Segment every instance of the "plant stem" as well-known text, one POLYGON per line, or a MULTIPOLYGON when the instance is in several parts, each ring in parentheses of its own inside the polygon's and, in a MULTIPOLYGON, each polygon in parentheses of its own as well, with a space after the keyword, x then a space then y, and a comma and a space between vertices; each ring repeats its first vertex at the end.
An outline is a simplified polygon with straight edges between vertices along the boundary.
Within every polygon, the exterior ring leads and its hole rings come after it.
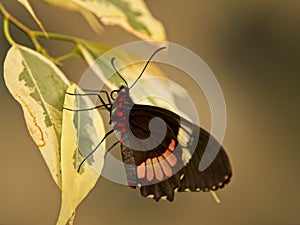
POLYGON ((14 45, 15 43, 10 34, 9 29, 9 22, 7 18, 5 17, 4 16, 3 23, 3 28, 5 36, 7 40, 10 45, 14 45))
POLYGON ((6 18, 14 24, 20 29, 24 32, 29 36, 31 37, 32 35, 32 31, 27 27, 11 15, 3 6, 1 2, 0 3, 0 11, 3 15, 6 18))
POLYGON ((10 44, 15 44, 15 43, 10 35, 9 30, 9 25, 8 27, 9 21, 12 23, 22 31, 27 34, 30 38, 33 44, 37 51, 48 57, 49 56, 46 51, 46 50, 42 48, 42 47, 37 40, 33 31, 29 28, 23 24, 9 13, 4 7, 0 1, 0 12, 3 14, 4 18, 4 32, 7 39, 10 44))
POLYGON ((60 56, 55 58, 56 61, 60 62, 70 58, 74 56, 79 56, 77 48, 73 48, 75 49, 73 50, 72 51, 60 56))
POLYGON ((8 14, 6 10, 4 8, 1 2, 0 3, 0 11, 3 15, 4 16, 3 23, 3 28, 4 34, 7 40, 11 45, 15 44, 15 43, 12 38, 9 31, 9 23, 8 14))
POLYGON ((36 37, 41 37, 46 38, 59 40, 71 42, 76 43, 80 41, 82 39, 71 37, 71 36, 54 33, 51 33, 47 32, 47 37, 44 32, 38 31, 32 31, 33 35, 36 37))
POLYGON ((3 14, 4 18, 4 23, 5 23, 4 27, 4 31, 9 42, 10 44, 15 43, 9 34, 8 23, 8 21, 10 21, 22 31, 28 35, 31 40, 37 51, 44 53, 42 54, 47 54, 45 50, 42 48, 37 39, 37 37, 51 38, 54 39, 72 42, 75 43, 80 40, 78 39, 70 36, 57 34, 53 33, 49 33, 45 34, 44 32, 38 31, 34 31, 29 28, 23 24, 17 19, 10 14, 4 7, 0 1, 0 12, 3 14))
POLYGON ((9 29, 9 21, 13 24, 28 36, 33 44, 36 50, 45 56, 52 61, 57 64, 62 61, 74 56, 81 56, 80 51, 77 44, 82 44, 86 43, 91 45, 100 46, 105 50, 109 50, 110 48, 106 46, 83 39, 66 35, 54 33, 47 33, 39 31, 32 30, 28 27, 20 22, 19 20, 14 17, 5 9, 0 0, 0 13, 4 16, 3 21, 3 30, 6 38, 8 42, 12 45, 16 43, 10 34, 9 29), (75 45, 73 50, 70 52, 58 57, 55 59, 50 56, 47 52, 40 44, 38 40, 39 37, 44 38, 58 40, 72 43, 75 45))

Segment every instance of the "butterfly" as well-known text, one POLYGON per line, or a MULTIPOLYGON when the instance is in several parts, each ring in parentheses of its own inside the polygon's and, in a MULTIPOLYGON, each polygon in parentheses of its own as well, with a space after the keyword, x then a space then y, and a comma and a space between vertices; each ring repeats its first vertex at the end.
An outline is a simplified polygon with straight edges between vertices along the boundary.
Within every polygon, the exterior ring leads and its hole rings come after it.
MULTIPOLYGON (((230 181, 232 174, 231 164, 225 150, 215 138, 211 137, 210 133, 204 129, 171 111, 160 107, 149 105, 135 104, 130 95, 130 90, 137 82, 141 77, 147 66, 156 53, 164 49, 164 47, 158 49, 151 55, 144 68, 134 83, 129 86, 124 78, 119 73, 114 64, 114 57, 111 62, 118 76, 126 83, 117 90, 112 91, 110 95, 112 99, 109 99, 109 95, 106 93, 109 103, 106 104, 100 95, 98 96, 103 105, 110 113, 110 122, 113 129, 108 132, 97 146, 99 146, 110 134, 115 133, 118 140, 108 151, 120 143, 121 153, 127 176, 128 186, 135 190, 139 185, 141 195, 155 200, 166 199, 173 202, 175 192, 184 192, 188 191, 197 192, 202 191, 206 192, 218 190, 230 181), (220 148, 217 154, 210 165, 204 170, 199 170, 199 165, 205 150, 209 151, 216 146, 220 148), (112 97, 114 94, 118 94, 116 98, 112 97), (208 145, 210 137, 212 142, 208 145)), ((84 162, 97 148, 95 148, 80 164, 78 169, 79 171, 84 162)))

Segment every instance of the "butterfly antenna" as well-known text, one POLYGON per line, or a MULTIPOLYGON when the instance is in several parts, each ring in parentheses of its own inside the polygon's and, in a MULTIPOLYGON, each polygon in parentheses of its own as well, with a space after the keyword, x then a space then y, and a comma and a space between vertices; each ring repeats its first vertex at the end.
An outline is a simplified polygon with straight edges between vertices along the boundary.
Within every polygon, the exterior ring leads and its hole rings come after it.
POLYGON ((126 81, 118 71, 116 68, 114 63, 115 57, 114 56, 111 60, 111 63, 117 75, 123 80, 127 87, 128 87, 128 83, 126 81))
POLYGON ((130 89, 132 88, 141 77, 146 69, 148 65, 151 61, 154 56, 160 51, 166 48, 167 47, 160 47, 162 48, 158 48, 151 56, 148 60, 143 69, 138 77, 134 82, 129 88, 130 89))

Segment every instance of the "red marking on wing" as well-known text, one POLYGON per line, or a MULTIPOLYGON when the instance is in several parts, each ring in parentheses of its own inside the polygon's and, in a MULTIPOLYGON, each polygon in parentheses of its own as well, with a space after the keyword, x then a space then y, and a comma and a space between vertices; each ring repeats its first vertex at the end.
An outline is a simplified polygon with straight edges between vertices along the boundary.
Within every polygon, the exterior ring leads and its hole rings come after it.
POLYGON ((147 174, 146 177, 148 181, 152 181, 154 178, 154 173, 152 164, 152 160, 148 158, 146 161, 147 170, 146 171, 147 174))
POLYGON ((161 156, 159 156, 158 159, 160 163, 161 169, 162 167, 163 173, 166 175, 164 176, 171 177, 172 175, 172 170, 170 166, 166 160, 167 159, 165 159, 161 156))
MULTIPOLYGON (((147 181, 151 181, 155 178, 158 181, 162 181, 165 176, 170 178, 173 174, 172 173, 172 167, 176 166, 177 160, 176 156, 172 153, 175 151, 176 143, 174 139, 172 139, 171 142, 166 150, 163 154, 158 157, 150 158, 146 159, 146 161, 141 163, 142 164, 138 165, 136 170, 138 179, 142 179, 146 177, 147 181)), ((121 132, 123 132, 122 129, 121 132)), ((122 141, 124 141, 123 138, 122 141)), ((120 141, 121 143, 121 138, 120 141)))
POLYGON ((139 179, 144 178, 146 173, 146 166, 145 168, 146 165, 145 164, 147 163, 143 162, 142 164, 137 167, 137 175, 139 179))
POLYGON ((176 157, 173 153, 168 150, 167 151, 163 153, 164 158, 168 161, 169 165, 171 165, 173 167, 175 166, 177 162, 177 158, 176 157))
POLYGON ((161 168, 160 163, 157 158, 153 158, 152 162, 153 162, 154 171, 156 179, 159 181, 163 180, 163 173, 161 168))
POLYGON ((175 140, 173 139, 171 139, 171 143, 169 145, 168 149, 173 152, 175 150, 176 144, 175 140))
POLYGON ((171 139, 171 143, 169 144, 168 148, 163 154, 164 158, 168 161, 169 165, 171 165, 173 167, 175 166, 177 162, 177 158, 176 157, 173 153, 175 149, 176 145, 176 143, 174 139, 171 139))

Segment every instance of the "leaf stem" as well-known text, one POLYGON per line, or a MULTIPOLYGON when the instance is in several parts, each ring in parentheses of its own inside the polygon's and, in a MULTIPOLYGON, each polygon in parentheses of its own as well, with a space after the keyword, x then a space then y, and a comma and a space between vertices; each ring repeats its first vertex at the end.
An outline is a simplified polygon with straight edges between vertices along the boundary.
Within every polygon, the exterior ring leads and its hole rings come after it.
POLYGON ((56 61, 59 62, 66 60, 74 56, 80 56, 80 53, 78 53, 78 49, 76 46, 72 51, 60 56, 55 58, 56 61))
POLYGON ((46 56, 49 56, 45 49, 43 48, 42 47, 37 40, 33 31, 29 28, 23 24, 17 19, 10 14, 4 7, 0 1, 0 12, 3 14, 4 18, 4 32, 7 39, 10 44, 15 44, 9 32, 9 22, 13 23, 15 26, 28 35, 32 42, 36 50, 46 56))
POLYGON ((36 37, 41 37, 46 38, 59 40, 66 41, 70 42, 75 43, 79 42, 81 39, 72 37, 73 36, 63 35, 64 34, 50 33, 48 31, 47 36, 46 36, 44 32, 38 31, 32 31, 33 35, 36 37))
POLYGON ((10 21, 13 24, 28 36, 33 44, 35 49, 42 54, 52 61, 57 64, 62 61, 74 56, 82 56, 79 48, 78 47, 79 44, 83 44, 85 43, 93 45, 100 46, 104 49, 110 49, 106 46, 83 39, 71 36, 61 34, 53 33, 49 33, 45 34, 44 32, 40 31, 32 30, 20 21, 14 17, 5 9, 0 0, 0 13, 4 16, 3 21, 3 30, 6 38, 8 42, 12 45, 16 43, 13 39, 9 31, 9 25, 10 21), (74 47, 72 51, 58 57, 56 59, 51 57, 43 47, 39 44, 38 38, 44 38, 58 40, 73 43, 74 47))
POLYGON ((3 6, 1 2, 0 3, 0 11, 3 15, 4 16, 3 23, 3 28, 4 34, 7 40, 10 45, 14 45, 15 43, 12 38, 10 34, 9 27, 9 20, 7 14, 8 14, 4 7, 3 6))
POLYGON ((0 1, 0 11, 3 15, 6 18, 14 24, 20 29, 24 32, 30 36, 32 36, 31 31, 31 30, 19 21, 8 12, 4 7, 0 1))
POLYGON ((3 28, 5 36, 7 40, 10 45, 14 45, 15 43, 10 34, 9 29, 9 22, 7 18, 5 17, 4 16, 3 23, 3 28))

